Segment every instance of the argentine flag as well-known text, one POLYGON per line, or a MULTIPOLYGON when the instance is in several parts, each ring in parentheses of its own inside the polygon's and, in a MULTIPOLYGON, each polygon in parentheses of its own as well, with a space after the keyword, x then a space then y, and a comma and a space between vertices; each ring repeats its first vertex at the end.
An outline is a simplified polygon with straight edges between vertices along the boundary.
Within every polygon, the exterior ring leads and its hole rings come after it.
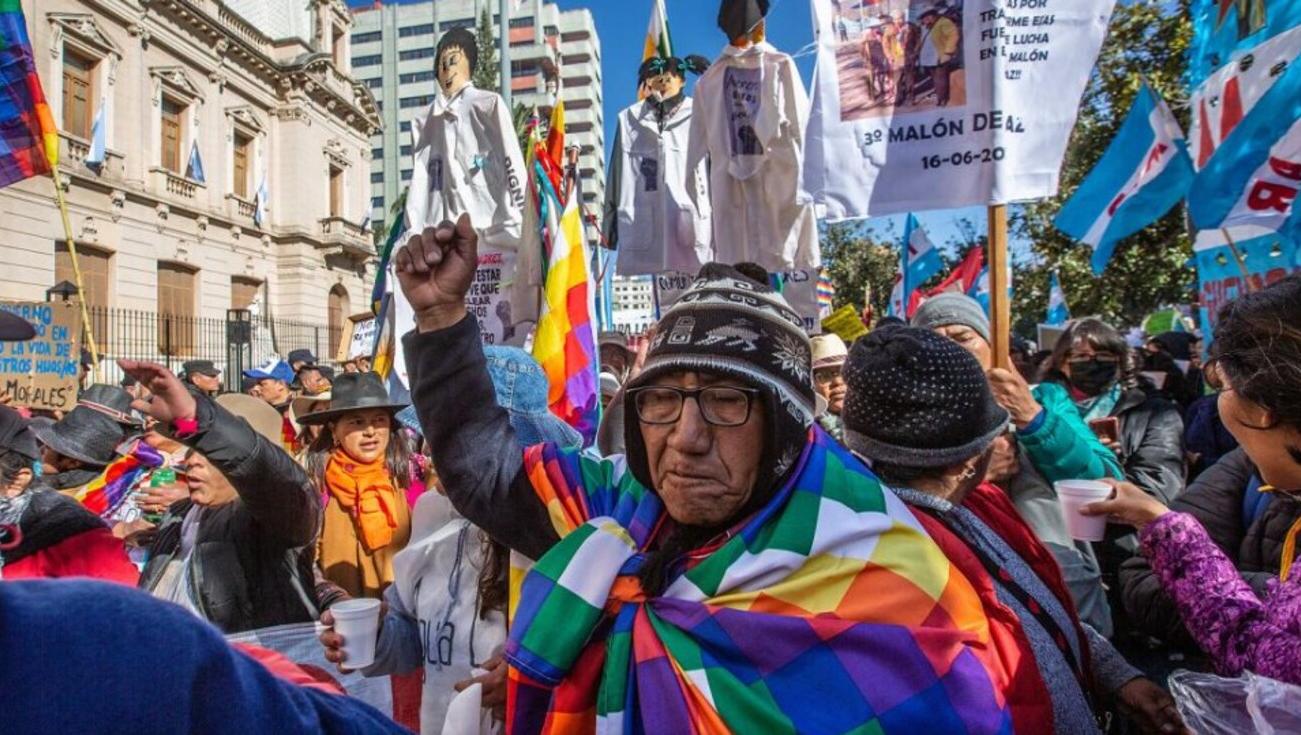
POLYGON ((203 165, 196 140, 193 141, 186 173, 186 177, 200 183, 206 183, 206 179, 203 165))
POLYGON ((255 206, 253 219, 256 226, 262 227, 267 215, 267 207, 269 196, 266 175, 267 174, 263 173, 260 184, 255 196, 255 206))
MULTIPOLYGON (((990 314, 992 291, 988 263, 982 269, 967 295, 979 302, 984 309, 987 315, 990 314)), ((1013 294, 1012 277, 1012 268, 1009 260, 1008 267, 1007 292, 1009 303, 1013 294)))
POLYGON ((1070 318, 1066 297, 1057 271, 1052 271, 1047 314, 1044 324, 1051 326, 1064 325, 1070 318))
POLYGON ((1166 104, 1144 83, 1128 115, 1103 157, 1060 211, 1055 221, 1058 229, 1093 248, 1092 266, 1095 275, 1102 275, 1112 256, 1117 242, 1159 219, 1184 197, 1192 180, 1193 169, 1183 134, 1166 104))
POLYGON ((943 263, 939 252, 932 243, 914 214, 908 213, 903 240, 906 265, 903 269, 902 292, 904 303, 909 301, 913 292, 929 279, 943 270, 943 263))
POLYGON ((91 142, 88 154, 84 161, 85 165, 98 173, 106 160, 106 131, 105 127, 106 101, 101 99, 97 112, 92 124, 91 142))
POLYGON ((1194 37, 1190 58, 1192 125, 1190 140, 1198 174, 1188 195, 1190 213, 1198 229, 1211 230, 1236 226, 1258 226, 1294 237, 1301 233, 1301 215, 1292 204, 1301 189, 1301 68, 1297 68, 1301 49, 1301 3, 1216 0, 1199 0, 1193 5, 1194 37))

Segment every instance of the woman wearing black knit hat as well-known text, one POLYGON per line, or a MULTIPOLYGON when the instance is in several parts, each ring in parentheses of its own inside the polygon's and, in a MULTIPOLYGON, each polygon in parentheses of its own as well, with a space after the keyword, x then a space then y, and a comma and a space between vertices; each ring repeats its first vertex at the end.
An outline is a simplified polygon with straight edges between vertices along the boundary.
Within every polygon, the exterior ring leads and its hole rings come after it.
POLYGON ((922 328, 890 327, 876 330, 855 345, 843 370, 849 388, 842 413, 845 445, 861 456, 913 511, 954 563, 985 593, 983 600, 991 620, 1011 621, 1009 631, 1025 655, 1037 663, 1037 671, 1021 670, 1017 675, 1041 679, 1042 687, 1024 681, 1012 684, 1014 692, 1031 697, 1044 690, 1050 703, 1051 730, 1058 733, 1098 733, 1093 706, 1095 693, 1118 697, 1121 707, 1152 731, 1181 722, 1169 696, 1128 664, 1105 638, 1079 620, 1057 564, 1001 491, 983 482, 994 440, 1010 426, 1009 413, 996 402, 979 361, 956 343, 922 328))

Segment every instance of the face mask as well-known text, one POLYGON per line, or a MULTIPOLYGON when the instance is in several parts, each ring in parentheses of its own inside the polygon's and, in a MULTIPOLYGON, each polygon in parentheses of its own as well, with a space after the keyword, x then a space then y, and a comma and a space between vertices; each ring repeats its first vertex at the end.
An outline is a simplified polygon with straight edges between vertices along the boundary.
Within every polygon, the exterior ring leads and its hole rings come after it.
POLYGON ((1089 396, 1096 396, 1101 394, 1117 380, 1119 367, 1116 362, 1105 362, 1097 360, 1070 361, 1070 382, 1072 386, 1082 393, 1089 396))

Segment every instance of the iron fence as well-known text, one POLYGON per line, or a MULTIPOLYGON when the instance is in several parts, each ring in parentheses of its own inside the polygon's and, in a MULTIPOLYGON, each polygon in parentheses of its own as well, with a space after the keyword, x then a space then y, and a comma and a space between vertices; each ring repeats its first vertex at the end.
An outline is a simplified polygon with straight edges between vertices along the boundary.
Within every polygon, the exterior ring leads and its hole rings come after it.
POLYGON ((116 383, 122 375, 114 361, 118 359, 158 361, 174 371, 180 371, 182 363, 191 360, 211 360, 222 372, 222 378, 227 390, 239 391, 241 371, 257 366, 272 356, 284 357, 293 349, 310 349, 319 359, 321 364, 336 367, 334 359, 341 334, 327 325, 251 316, 248 312, 230 312, 227 319, 182 316, 116 308, 90 307, 89 314, 100 357, 103 381, 116 383))

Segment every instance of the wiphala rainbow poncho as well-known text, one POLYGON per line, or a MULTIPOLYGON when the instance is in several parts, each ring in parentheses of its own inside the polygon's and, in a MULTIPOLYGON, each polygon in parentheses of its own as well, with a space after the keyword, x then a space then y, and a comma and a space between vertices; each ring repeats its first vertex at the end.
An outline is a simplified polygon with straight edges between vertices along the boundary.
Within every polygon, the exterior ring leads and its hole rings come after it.
POLYGON ((1009 672, 990 644, 990 629, 975 591, 925 533, 906 506, 876 480, 867 468, 816 428, 791 479, 765 507, 712 552, 694 559, 661 597, 645 599, 635 577, 644 550, 665 514, 660 499, 633 479, 620 459, 599 460, 543 446, 526 451, 526 470, 562 538, 525 577, 506 653, 511 666, 507 725, 511 733, 1001 733, 1013 730, 1004 692, 1009 672))

